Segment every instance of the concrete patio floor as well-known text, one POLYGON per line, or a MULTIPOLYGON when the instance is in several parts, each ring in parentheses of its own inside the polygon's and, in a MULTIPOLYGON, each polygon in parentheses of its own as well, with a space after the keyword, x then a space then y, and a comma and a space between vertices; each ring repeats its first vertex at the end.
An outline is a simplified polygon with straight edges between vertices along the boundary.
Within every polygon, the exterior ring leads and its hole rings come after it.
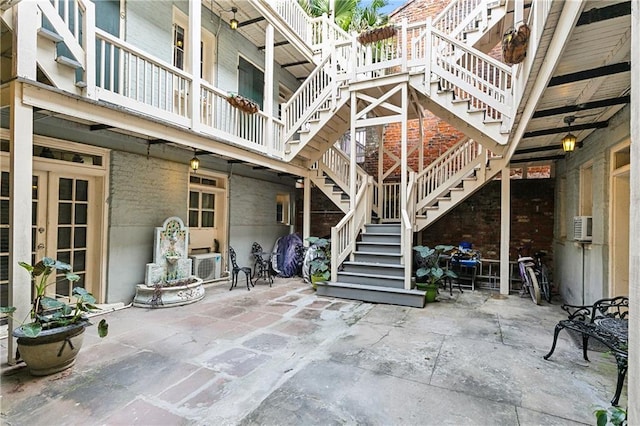
MULTIPOLYGON (((441 292, 440 301, 420 309, 319 297, 300 278, 277 279, 271 288, 261 282, 249 292, 241 286, 229 292, 226 284, 209 287, 203 300, 195 304, 165 309, 126 308, 105 315, 109 322, 109 337, 100 340, 94 326, 86 330, 84 344, 74 368, 42 378, 31 377, 23 366, 6 366, 7 339, 2 340, 1 424, 8 425, 300 425, 325 424, 420 425, 554 425, 595 424, 594 409, 608 406, 616 387, 616 365, 612 355, 590 351, 591 362, 583 361, 580 347, 563 331, 555 353, 548 362, 541 357, 550 349, 555 322, 565 317, 558 304, 534 306, 529 298, 503 297, 485 291, 441 292)), ((619 405, 627 405, 626 385, 619 405)))

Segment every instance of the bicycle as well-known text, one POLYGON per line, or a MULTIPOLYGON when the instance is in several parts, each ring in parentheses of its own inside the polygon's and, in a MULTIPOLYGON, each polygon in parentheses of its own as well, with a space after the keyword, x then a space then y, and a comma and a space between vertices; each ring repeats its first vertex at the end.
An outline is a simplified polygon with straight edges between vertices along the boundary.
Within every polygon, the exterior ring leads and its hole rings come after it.
POLYGON ((539 251, 534 254, 534 258, 535 264, 534 270, 536 273, 538 281, 542 295, 547 302, 551 304, 551 283, 549 278, 548 269, 546 265, 543 260, 544 256, 546 256, 546 252, 542 251, 539 251))
POLYGON ((523 297, 526 291, 529 293, 533 301, 536 305, 540 305, 541 297, 540 288, 536 274, 535 269, 536 264, 533 258, 529 256, 521 256, 522 247, 518 247, 517 251, 518 259, 517 258, 520 276, 522 280, 522 287, 520 291, 520 296, 523 297))

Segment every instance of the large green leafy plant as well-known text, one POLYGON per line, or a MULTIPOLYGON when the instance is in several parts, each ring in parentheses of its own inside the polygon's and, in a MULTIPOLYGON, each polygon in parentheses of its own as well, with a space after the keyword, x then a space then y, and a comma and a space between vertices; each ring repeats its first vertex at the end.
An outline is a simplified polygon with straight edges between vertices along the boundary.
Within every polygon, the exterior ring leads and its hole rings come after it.
POLYGON ((443 253, 450 252, 455 247, 450 245, 438 245, 433 248, 419 245, 412 248, 416 253, 415 259, 416 265, 416 281, 422 283, 430 284, 432 285, 437 284, 446 277, 457 278, 457 275, 452 271, 446 268, 442 268, 440 264, 440 257, 443 253))
MULTIPOLYGON (((72 282, 77 282, 80 278, 77 274, 73 273, 70 265, 48 257, 44 257, 34 265, 24 262, 18 262, 30 275, 34 293, 29 315, 30 321, 23 324, 21 328, 26 337, 37 337, 43 330, 61 327, 81 322, 87 322, 86 314, 96 309, 94 296, 84 288, 78 287, 73 288, 72 293, 75 302, 68 304, 46 295, 47 288, 65 280, 72 282), (62 272, 64 276, 59 280, 49 280, 51 275, 57 276, 57 271, 62 272)), ((108 330, 108 325, 104 318, 98 324, 98 333, 100 337, 106 337, 108 330)), ((15 311, 16 307, 1 307, 0 312, 10 315, 15 311)))
POLYGON ((317 237, 308 237, 307 240, 311 246, 315 247, 315 256, 309 261, 310 271, 309 270, 310 276, 316 277, 322 281, 326 281, 330 279, 331 273, 330 269, 331 255, 330 251, 331 245, 328 239, 317 237))

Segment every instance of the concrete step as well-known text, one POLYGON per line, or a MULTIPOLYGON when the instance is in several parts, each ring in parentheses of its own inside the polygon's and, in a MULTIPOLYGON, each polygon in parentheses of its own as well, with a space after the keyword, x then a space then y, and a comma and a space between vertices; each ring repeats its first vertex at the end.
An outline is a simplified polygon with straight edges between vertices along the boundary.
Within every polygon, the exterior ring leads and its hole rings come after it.
POLYGON ((425 304, 425 292, 418 290, 406 290, 403 288, 391 288, 341 282, 322 282, 317 284, 317 295, 324 296, 364 301, 366 302, 390 304, 413 307, 423 308, 425 304))

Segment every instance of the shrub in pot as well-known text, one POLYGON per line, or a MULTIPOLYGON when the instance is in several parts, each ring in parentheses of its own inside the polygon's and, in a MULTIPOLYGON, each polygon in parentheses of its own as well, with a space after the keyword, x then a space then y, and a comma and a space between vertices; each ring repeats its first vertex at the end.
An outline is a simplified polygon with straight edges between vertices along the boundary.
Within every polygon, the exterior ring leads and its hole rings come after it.
MULTIPOLYGON (((46 375, 56 373, 72 366, 75 362, 75 358, 81 347, 85 328, 91 324, 85 315, 95 308, 95 298, 86 289, 79 287, 73 288, 72 294, 74 301, 68 304, 46 295, 47 288, 58 283, 55 279, 49 281, 51 274, 55 277, 59 270, 65 276, 59 281, 77 282, 80 277, 72 272, 70 265, 48 257, 45 257, 34 265, 23 262, 18 262, 30 275, 34 293, 28 320, 13 331, 13 336, 17 338, 19 358, 25 361, 32 375, 46 375)), ((102 319, 97 326, 99 337, 106 337, 108 330, 106 320, 102 319)), ((15 312, 15 307, 1 307, 0 312, 11 315, 15 312)))
POLYGON ((412 248, 416 253, 415 257, 416 269, 416 287, 421 290, 426 291, 426 301, 431 302, 435 301, 438 287, 445 278, 457 278, 457 276, 453 271, 440 267, 440 256, 444 253, 451 251, 455 247, 450 245, 438 245, 433 248, 419 245, 412 248))

